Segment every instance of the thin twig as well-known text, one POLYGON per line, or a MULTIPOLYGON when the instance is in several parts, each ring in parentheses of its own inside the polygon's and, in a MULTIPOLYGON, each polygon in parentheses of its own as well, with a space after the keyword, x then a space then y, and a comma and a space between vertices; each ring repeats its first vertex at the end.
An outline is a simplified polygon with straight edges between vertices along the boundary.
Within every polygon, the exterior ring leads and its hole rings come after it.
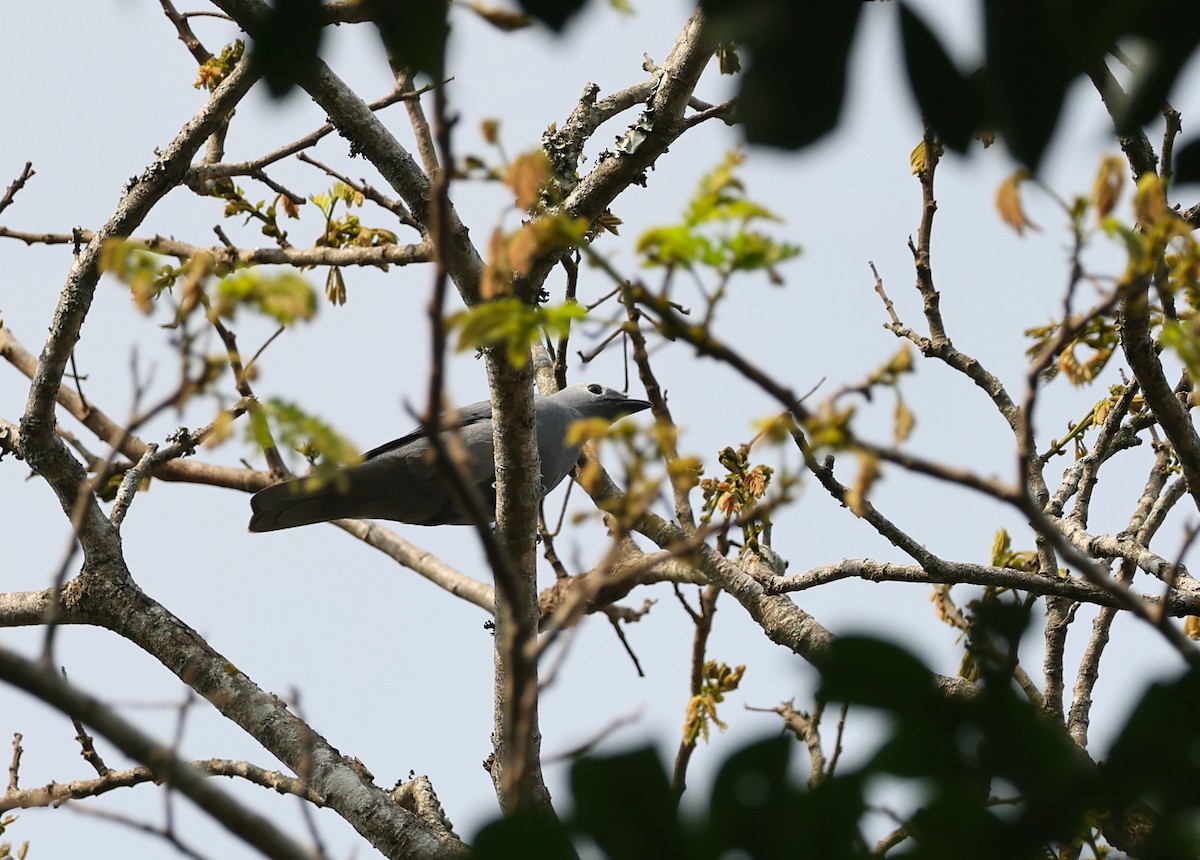
MULTIPOLYGON (((197 165, 190 169, 184 179, 184 183, 190 187, 195 187, 213 179, 232 176, 251 175, 270 165, 313 146, 336 129, 334 123, 325 123, 311 133, 256 159, 244 162, 197 165)), ((396 87, 387 95, 366 105, 370 111, 375 112, 418 94, 430 90, 432 86, 412 94, 406 94, 396 87)))
MULTIPOLYGON (((427 243, 405 244, 387 244, 372 246, 327 247, 319 246, 307 248, 286 247, 239 248, 231 244, 225 236, 223 246, 204 247, 161 236, 147 237, 129 237, 122 240, 128 247, 141 249, 181 260, 189 260, 202 255, 210 256, 220 268, 234 269, 255 265, 287 265, 299 268, 317 266, 360 266, 381 267, 389 265, 407 265, 432 261, 432 251, 427 243)), ((11 238, 31 244, 73 244, 78 241, 91 242, 95 235, 92 231, 82 230, 67 234, 55 233, 31 233, 13 230, 0 226, 0 238, 11 238)))
POLYGON ((32 162, 27 161, 18 177, 9 185, 4 193, 0 198, 0 212, 3 212, 13 201, 15 196, 36 173, 32 167, 32 162))
POLYGON ((9 767, 9 778, 7 792, 11 794, 17 791, 19 787, 19 771, 20 761, 23 751, 21 743, 23 736, 20 732, 15 732, 13 736, 12 747, 12 755, 9 767))
MULTIPOLYGON (((709 585, 701 591, 698 611, 688 610, 694 622, 689 689, 692 703, 696 701, 703 693, 707 643, 712 630, 713 620, 721 589, 715 585, 709 585)), ((696 745, 696 738, 685 736, 681 741, 675 759, 672 775, 672 791, 677 800, 681 798, 686 788, 686 775, 688 766, 696 745)), ((708 719, 705 715, 698 719, 708 719)))
POLYGON ((356 182, 343 174, 302 152, 297 155, 297 159, 316 167, 364 196, 395 215, 404 224, 419 230, 420 226, 412 216, 402 201, 387 196, 364 181, 356 182))

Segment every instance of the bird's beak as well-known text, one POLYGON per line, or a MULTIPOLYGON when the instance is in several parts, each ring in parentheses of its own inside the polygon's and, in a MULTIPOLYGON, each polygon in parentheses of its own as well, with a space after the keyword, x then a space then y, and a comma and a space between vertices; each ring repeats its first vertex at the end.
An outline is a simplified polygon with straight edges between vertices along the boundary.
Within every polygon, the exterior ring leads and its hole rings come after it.
POLYGON ((648 401, 633 399, 631 398, 624 401, 621 407, 621 415, 624 416, 632 415, 650 408, 652 404, 648 401))

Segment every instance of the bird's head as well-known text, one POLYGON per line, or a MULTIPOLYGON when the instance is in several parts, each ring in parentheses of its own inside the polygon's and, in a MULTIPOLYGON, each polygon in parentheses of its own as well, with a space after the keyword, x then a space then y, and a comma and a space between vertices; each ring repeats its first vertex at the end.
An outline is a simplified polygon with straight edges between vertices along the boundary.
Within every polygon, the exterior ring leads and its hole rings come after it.
POLYGON ((651 404, 647 401, 632 398, 620 392, 596 383, 584 383, 569 386, 552 396, 555 400, 576 412, 578 419, 602 418, 611 422, 628 415, 634 414, 649 408, 651 404))

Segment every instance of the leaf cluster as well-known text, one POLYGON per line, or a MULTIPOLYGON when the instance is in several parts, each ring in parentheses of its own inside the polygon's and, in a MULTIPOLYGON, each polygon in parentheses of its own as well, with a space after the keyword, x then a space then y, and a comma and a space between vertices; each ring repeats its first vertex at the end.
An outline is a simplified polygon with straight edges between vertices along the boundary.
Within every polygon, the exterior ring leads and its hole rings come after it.
POLYGON ((342 467, 360 462, 362 458, 357 447, 321 418, 307 412, 297 404, 278 398, 273 398, 263 403, 255 403, 249 411, 250 421, 247 427, 247 441, 261 449, 272 447, 276 440, 282 445, 300 453, 314 469, 309 477, 314 486, 326 483, 335 478, 342 467))
POLYGON ((514 296, 507 296, 483 303, 451 315, 447 321, 449 329, 458 331, 458 350, 478 349, 494 346, 504 346, 509 360, 514 366, 522 367, 528 359, 529 347, 541 338, 543 332, 552 337, 562 337, 569 333, 571 323, 586 316, 586 309, 577 302, 570 300, 558 305, 529 305, 514 296))
POLYGON ((723 702, 726 694, 737 689, 744 674, 746 666, 742 665, 732 668, 725 664, 709 660, 703 665, 701 689, 690 701, 687 709, 683 731, 683 743, 694 746, 701 737, 706 743, 710 736, 710 725, 715 725, 723 732, 728 726, 718 716, 717 705, 723 702))
POLYGON ((1014 688, 1010 663, 985 656, 1013 652, 1029 618, 1024 606, 994 601, 982 607, 972 633, 981 654, 979 691, 973 695, 945 695, 926 665, 902 647, 873 638, 845 636, 836 640, 821 667, 820 699, 876 712, 884 718, 885 734, 876 751, 861 766, 826 775, 810 787, 796 779, 790 762, 798 744, 780 736, 752 743, 733 753, 721 766, 711 788, 709 805, 697 816, 679 811, 664 766, 650 747, 606 758, 585 758, 573 765, 570 782, 576 808, 561 821, 520 816, 490 823, 475 839, 475 856, 485 860, 523 856, 570 857, 574 842, 595 844, 600 856, 617 860, 668 857, 708 860, 722 856, 856 858, 872 856, 862 830, 874 787, 884 776, 911 786, 920 806, 902 818, 895 836, 897 856, 927 859, 969 855, 982 860, 1038 860, 1087 845, 1100 857, 1114 845, 1137 856, 1169 860, 1194 858, 1200 843, 1200 800, 1193 789, 1200 781, 1200 725, 1193 717, 1200 705, 1200 671, 1191 670, 1170 681, 1156 683, 1141 698, 1098 769, 1083 757, 1060 725, 1052 723, 1014 688))
MULTIPOLYGON (((0 842, 0 860, 24 860, 28 853, 29 846, 29 842, 25 841, 14 855, 11 843, 7 842, 0 842)), ((0 836, 3 836, 8 828, 17 820, 17 816, 11 815, 5 815, 0 821, 0 836)))
MULTIPOLYGON (((323 215, 325 223, 322 233, 314 242, 314 246, 335 248, 358 247, 378 247, 398 244, 398 238, 394 231, 384 228, 364 226, 357 215, 348 211, 352 208, 361 207, 364 202, 364 194, 338 180, 328 192, 314 195, 309 198, 323 215), (336 211, 338 203, 342 203, 347 210, 345 215, 338 217, 336 211)), ((325 283, 325 295, 330 303, 338 306, 346 304, 347 296, 345 277, 340 266, 330 266, 325 283)), ((380 268, 387 270, 387 264, 381 264, 380 268)))
POLYGON ((351 247, 378 247, 397 244, 398 238, 395 232, 384 228, 362 226, 358 216, 348 211, 339 218, 336 212, 338 203, 342 203, 347 210, 362 206, 365 198, 361 192, 339 181, 327 193, 314 195, 309 198, 325 218, 325 227, 314 243, 318 247, 342 248, 351 247))
POLYGON ((276 195, 269 203, 265 201, 249 202, 243 189, 228 178, 223 177, 214 181, 209 192, 211 196, 227 201, 222 214, 227 218, 245 215, 244 225, 253 220, 261 222, 261 234, 274 240, 282 247, 288 247, 288 233, 280 226, 278 209, 281 204, 287 216, 293 218, 299 217, 296 208, 286 195, 276 195))
MULTIPOLYGON (((1200 42, 1200 8, 1188 0, 1155 0, 1142 4, 1120 0, 1041 2, 1037 0, 980 0, 984 61, 975 69, 962 69, 945 42, 912 2, 899 1, 897 37, 903 49, 908 80, 921 113, 949 148, 961 152, 980 134, 998 132, 1017 159, 1035 172, 1058 123, 1068 89, 1079 77, 1095 73, 1118 44, 1136 40, 1145 56, 1133 70, 1128 98, 1115 102, 1118 134, 1134 134, 1161 109, 1180 73, 1200 42)), ((845 98, 848 57, 863 14, 887 14, 885 3, 800 4, 785 0, 700 0, 721 41, 736 43, 749 57, 739 83, 739 109, 750 141, 796 150, 814 143, 836 127, 845 98), (805 93, 803 109, 790 108, 799 92, 805 93)), ((1194 143, 1180 153, 1189 171, 1194 170, 1199 152, 1194 143)))
POLYGON ((1145 174, 1138 181, 1133 200, 1135 223, 1128 226, 1112 216, 1104 218, 1101 223, 1106 232, 1122 240, 1128 253, 1128 262, 1123 281, 1131 283, 1141 278, 1149 278, 1156 274, 1170 248, 1177 247, 1178 251, 1173 257, 1175 275, 1191 282, 1194 291, 1195 259, 1197 255, 1196 243, 1191 237, 1193 228, 1182 220, 1168 205, 1163 184, 1155 174, 1145 174))
POLYGON ((199 66, 197 79, 193 85, 196 89, 203 88, 211 92, 230 74, 245 53, 245 41, 238 39, 228 45, 224 46, 220 54, 211 57, 199 66))
MULTIPOLYGON (((321 0, 275 0, 267 14, 253 30, 252 61, 276 98, 283 98, 315 72, 319 61, 323 29, 329 22, 321 0)), ((364 0, 363 5, 394 65, 427 74, 436 80, 443 79, 450 26, 449 16, 452 5, 448 0, 407 0, 403 3, 393 3, 386 0, 364 0)), ((587 0, 517 0, 522 12, 515 12, 476 0, 462 5, 499 30, 507 32, 522 29, 537 20, 557 32, 586 5, 587 0)), ((612 7, 627 14, 631 10, 628 0, 608 0, 612 7)))
POLYGON ((317 312, 316 290, 306 279, 287 268, 273 272, 261 266, 237 271, 221 280, 217 285, 213 310, 220 316, 233 319, 239 309, 249 309, 273 319, 283 325, 289 325, 298 320, 311 320, 317 312))
POLYGON ((126 241, 114 239, 105 244, 101 254, 101 270, 116 278, 128 287, 135 304, 142 313, 149 314, 153 312, 157 300, 163 292, 172 288, 187 270, 187 264, 171 265, 166 257, 147 251, 126 241))
POLYGON ((780 218, 765 207, 749 199, 735 170, 745 159, 740 152, 730 152, 718 167, 703 177, 685 211, 682 224, 651 228, 640 237, 637 248, 648 267, 660 266, 707 267, 724 277, 736 272, 766 271, 775 284, 783 282, 777 271, 778 265, 799 255, 801 250, 798 246, 778 240, 763 232, 750 229, 750 225, 758 221, 778 222, 780 218))
POLYGON ((991 566, 1029 572, 1037 570, 1038 564, 1037 553, 1029 550, 1013 551, 1011 537, 1006 529, 1000 528, 996 533, 992 549, 991 566))
MULTIPOLYGON (((515 209, 532 216, 513 231, 507 233, 497 227, 490 238, 488 262, 482 278, 481 293, 486 300, 512 294, 515 280, 527 276, 538 261, 583 244, 596 232, 586 218, 573 216, 552 207, 558 202, 558 191, 553 180, 551 161, 541 149, 520 155, 507 167, 503 179, 513 193, 515 209)), ((600 222, 598 229, 614 229, 609 215, 610 222, 600 222)))
MULTIPOLYGON (((1163 182, 1152 173, 1139 178, 1132 201, 1132 219, 1128 224, 1113 213, 1123 190, 1124 160, 1111 155, 1102 161, 1090 197, 1078 197, 1068 209, 1076 236, 1076 268, 1083 271, 1077 256, 1093 236, 1085 224, 1089 212, 1094 212, 1100 232, 1118 241, 1127 255, 1126 269, 1117 279, 1118 294, 1152 282, 1163 302, 1154 304, 1145 298, 1148 325, 1158 334, 1160 345, 1177 353, 1193 380, 1200 380, 1200 328, 1195 319, 1200 302, 1200 245, 1192 235, 1192 229, 1167 203, 1163 182), (1175 307, 1179 298, 1186 302, 1186 308, 1175 307)), ((1048 381, 1061 374, 1075 386, 1095 381, 1121 345, 1120 319, 1114 302, 1106 308, 1081 320, 1057 321, 1025 330, 1032 343, 1025 353, 1036 362, 1055 355, 1056 361, 1047 361, 1041 377, 1048 381)), ((1019 231, 1028 224, 1015 189, 1018 184, 1011 180, 1003 185, 997 201, 1006 220, 1019 231)))
MULTIPOLYGON (((1073 385, 1082 385, 1093 381, 1107 365, 1120 343, 1119 332, 1114 317, 1104 315, 1092 317, 1060 350, 1057 361, 1048 365, 1042 374, 1043 380, 1051 380, 1061 373, 1073 385), (1088 354, 1081 356, 1080 349, 1086 349, 1088 354)), ((1024 332, 1033 341, 1025 352, 1031 359, 1040 356, 1060 335, 1062 324, 1055 322, 1044 326, 1031 327, 1024 332)))
MULTIPOLYGON (((706 478, 699 481, 703 496, 703 522, 710 522, 714 516, 733 518, 755 505, 764 495, 771 482, 774 471, 771 467, 761 464, 750 466, 748 445, 737 448, 727 447, 718 454, 718 461, 727 471, 723 478, 706 478)), ((765 511, 745 520, 741 523, 745 545, 755 547, 759 537, 770 524, 769 514, 765 511)))

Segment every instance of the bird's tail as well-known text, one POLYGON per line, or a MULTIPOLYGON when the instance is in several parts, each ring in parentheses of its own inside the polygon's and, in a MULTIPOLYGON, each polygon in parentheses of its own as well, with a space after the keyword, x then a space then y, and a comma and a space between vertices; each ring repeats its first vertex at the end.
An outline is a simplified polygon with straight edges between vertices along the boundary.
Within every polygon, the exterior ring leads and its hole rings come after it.
POLYGON ((337 480, 317 482, 310 477, 293 479, 270 486, 256 493, 251 500, 252 515, 249 525, 250 532, 266 532, 313 524, 358 515, 351 507, 350 498, 336 488, 337 480))

